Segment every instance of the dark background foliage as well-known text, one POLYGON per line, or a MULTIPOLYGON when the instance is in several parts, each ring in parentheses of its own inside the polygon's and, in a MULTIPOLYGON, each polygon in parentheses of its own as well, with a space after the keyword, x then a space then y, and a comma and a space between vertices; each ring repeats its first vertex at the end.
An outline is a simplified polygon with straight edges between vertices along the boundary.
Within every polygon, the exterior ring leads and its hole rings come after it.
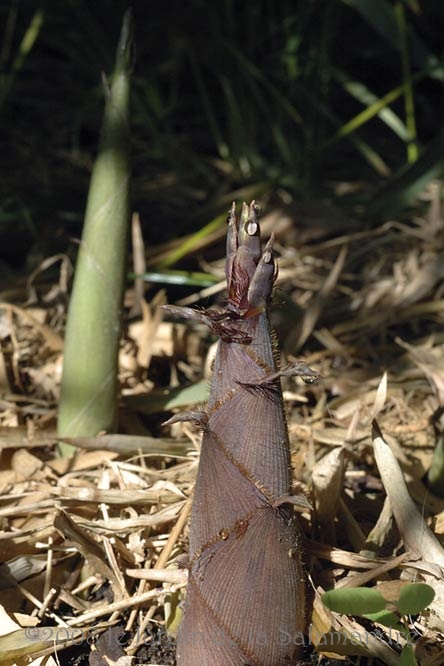
MULTIPOLYGON (((444 4, 440 2, 308 0, 260 0, 254 3, 226 0, 219 2, 166 0, 162 2, 133 1, 136 37, 133 108, 134 208, 140 212, 147 244, 158 243, 198 229, 224 209, 240 188, 251 186, 251 194, 288 200, 333 200, 338 182, 365 183, 339 202, 362 212, 382 186, 392 186, 400 170, 408 169, 407 138, 401 138, 381 119, 375 116, 345 138, 334 140, 338 129, 372 103, 357 99, 347 91, 345 83, 358 82, 379 99, 412 77, 415 136, 409 137, 421 153, 440 134, 443 114, 443 50, 444 4), (402 66, 403 53, 408 56, 407 69, 402 66)), ((127 0, 84 0, 2 0, 0 14, 2 28, 0 110, 0 248, 5 270, 34 262, 51 252, 68 249, 70 237, 79 237, 90 174, 96 148, 103 105, 102 73, 112 73, 116 42, 127 0), (20 58, 24 36, 32 32, 33 21, 40 21, 32 47, 20 58)), ((406 116, 402 94, 390 106, 401 120, 406 116)), ((442 164, 442 157, 434 155, 432 167, 442 164)))

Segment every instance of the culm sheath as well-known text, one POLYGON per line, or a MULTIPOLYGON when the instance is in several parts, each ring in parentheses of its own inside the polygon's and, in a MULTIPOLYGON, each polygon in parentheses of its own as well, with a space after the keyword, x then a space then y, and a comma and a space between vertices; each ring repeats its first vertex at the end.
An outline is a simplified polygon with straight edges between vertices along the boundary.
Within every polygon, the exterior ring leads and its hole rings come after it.
POLYGON ((243 205, 239 221, 233 204, 228 220, 226 268, 227 284, 227 301, 223 307, 205 310, 167 308, 174 313, 203 321, 220 337, 207 410, 200 412, 200 422, 204 432, 190 524, 189 577, 183 619, 178 638, 177 660, 178 666, 291 666, 299 653, 305 626, 305 581, 298 522, 288 501, 291 480, 289 446, 280 382, 268 317, 268 308, 277 271, 272 252, 273 238, 262 249, 256 204, 243 205))

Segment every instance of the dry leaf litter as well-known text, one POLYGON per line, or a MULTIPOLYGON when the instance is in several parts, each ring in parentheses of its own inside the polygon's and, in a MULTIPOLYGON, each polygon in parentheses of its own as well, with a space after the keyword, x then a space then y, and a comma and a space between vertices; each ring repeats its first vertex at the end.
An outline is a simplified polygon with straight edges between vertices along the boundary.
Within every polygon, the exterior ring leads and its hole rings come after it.
MULTIPOLYGON (((200 410, 206 401, 214 342, 203 327, 162 320, 163 291, 150 299, 134 302, 141 285, 126 296, 127 319, 120 354, 120 433, 73 441, 79 450, 73 461, 57 457, 55 428, 62 364, 63 333, 71 265, 62 255, 44 262, 22 287, 2 291, 0 306, 0 519, 0 664, 51 663, 99 666, 138 664, 174 665, 174 643, 186 581, 187 526, 201 435, 197 424, 178 422, 162 428, 161 423, 180 410, 200 410), (57 267, 58 281, 47 281, 47 270, 57 267)), ((281 365, 299 359, 320 373, 323 379, 315 386, 284 377, 283 382, 293 454, 294 492, 307 498, 299 507, 307 539, 306 557, 314 606, 309 620, 311 645, 304 663, 349 664, 347 655, 360 656, 359 664, 398 664, 402 640, 392 641, 387 629, 329 611, 319 600, 323 590, 343 586, 377 585, 395 598, 405 581, 427 581, 437 594, 430 608, 410 621, 420 666, 441 666, 444 646, 443 538, 444 501, 430 492, 424 483, 442 427, 440 417, 444 399, 444 222, 439 183, 434 183, 423 196, 429 200, 426 215, 405 223, 391 220, 374 229, 333 234, 326 223, 319 236, 298 241, 298 220, 275 211, 262 216, 263 235, 275 230, 280 272, 271 316, 281 349, 281 365), (349 637, 366 636, 359 645, 349 637)), ((203 294, 188 295, 180 304, 199 306, 203 294)), ((223 260, 204 267, 222 277, 223 260)), ((214 299, 223 297, 223 281, 211 290, 214 299)))

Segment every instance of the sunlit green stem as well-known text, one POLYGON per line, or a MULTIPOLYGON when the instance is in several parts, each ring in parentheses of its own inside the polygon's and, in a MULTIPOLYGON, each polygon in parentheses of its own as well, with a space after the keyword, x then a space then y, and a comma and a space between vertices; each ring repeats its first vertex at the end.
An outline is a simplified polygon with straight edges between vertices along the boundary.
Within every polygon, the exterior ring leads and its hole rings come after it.
MULTIPOLYGON (((121 310, 125 275, 130 209, 130 159, 129 155, 130 77, 132 62, 132 17, 128 12, 124 18, 116 59, 115 69, 110 88, 106 90, 106 102, 99 148, 91 179, 82 238, 79 250, 67 322, 62 383, 58 427, 60 436, 93 436, 102 431, 112 431, 116 418, 118 355, 121 327, 121 310)), ((64 454, 72 453, 72 447, 60 445, 64 454)))

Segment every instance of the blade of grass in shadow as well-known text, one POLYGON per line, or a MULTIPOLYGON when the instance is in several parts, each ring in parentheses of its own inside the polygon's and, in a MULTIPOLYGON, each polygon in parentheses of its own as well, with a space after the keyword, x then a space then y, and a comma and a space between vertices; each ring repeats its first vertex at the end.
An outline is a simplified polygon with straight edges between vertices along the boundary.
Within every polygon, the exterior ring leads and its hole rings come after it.
POLYGON ((365 109, 341 126, 333 136, 324 143, 323 148, 329 147, 339 140, 348 136, 376 116, 380 117, 399 137, 406 141, 410 138, 410 129, 408 125, 400 126, 400 119, 395 125, 393 112, 387 107, 402 96, 406 94, 406 89, 416 83, 428 76, 437 71, 436 66, 431 66, 423 69, 410 76, 408 81, 404 81, 401 85, 391 90, 387 93, 382 98, 378 98, 369 91, 359 82, 348 81, 344 73, 336 69, 334 71, 334 78, 340 82, 347 91, 364 104, 367 105, 365 109))
POLYGON ((183 242, 158 264, 158 269, 163 269, 168 268, 175 264, 186 255, 195 251, 196 246, 202 238, 204 238, 222 227, 228 214, 224 213, 217 216, 203 227, 186 239, 183 242))
POLYGON ((1 73, 0 80, 0 108, 5 101, 14 83, 16 77, 18 73, 22 68, 26 59, 33 47, 39 35, 44 22, 44 13, 42 9, 36 10, 22 39, 17 49, 17 52, 13 60, 8 73, 3 73, 9 55, 8 50, 8 46, 12 40, 11 32, 13 31, 15 20, 12 7, 9 13, 7 24, 5 30, 2 51, 0 58, 1 73))
POLYGON ((407 147, 407 160, 410 165, 417 159, 418 155, 417 137, 415 115, 415 109, 412 80, 409 59, 409 53, 407 39, 407 28, 404 8, 402 4, 398 1, 395 6, 395 13, 397 21, 400 39, 400 44, 401 58, 404 86, 404 100, 406 121, 409 137, 407 147))
POLYGON ((251 174, 251 146, 249 140, 249 132, 242 122, 242 111, 231 81, 225 76, 221 76, 219 82, 221 86, 224 98, 224 104, 227 110, 227 123, 231 157, 239 167, 243 177, 249 177, 251 174))
POLYGON ((357 137, 351 137, 351 141, 358 152, 360 152, 369 165, 375 170, 375 172, 384 177, 388 177, 392 174, 391 170, 381 157, 368 143, 357 137))
POLYGON ((255 64, 248 59, 234 44, 226 42, 226 47, 228 51, 232 52, 238 61, 240 67, 250 74, 251 77, 258 80, 275 104, 283 109, 288 116, 293 120, 296 125, 301 126, 303 122, 299 113, 295 107, 286 96, 281 93, 278 88, 267 79, 255 64))
POLYGON ((444 130, 441 130, 428 145, 417 161, 403 169, 395 176, 391 180, 369 204, 368 211, 371 217, 384 217, 396 215, 400 210, 410 204, 421 190, 434 178, 438 176, 444 170, 444 130))
MULTIPOLYGON (((391 170, 381 157, 368 143, 356 136, 347 132, 348 138, 355 148, 378 174, 384 177, 389 177, 391 174, 391 170)), ((313 99, 308 91, 301 91, 305 99, 326 118, 335 126, 340 126, 340 120, 335 113, 330 110, 321 100, 313 99)), ((337 135, 340 129, 334 136, 318 148, 321 153, 337 140, 337 135)))
POLYGON ((330 146, 337 141, 349 135, 386 109, 389 105, 403 94, 405 89, 405 84, 403 84, 390 91, 381 98, 376 100, 369 106, 346 123, 324 144, 324 148, 330 146))
POLYGON ((219 155, 222 159, 226 159, 229 155, 229 148, 224 140, 214 111, 212 106, 211 97, 205 85, 199 61, 194 52, 191 49, 188 54, 195 79, 196 85, 202 104, 203 109, 207 118, 208 124, 213 136, 213 140, 218 150, 219 155))
MULTIPOLYGON (((343 72, 334 68, 333 76, 349 94, 361 103, 368 109, 373 109, 373 105, 379 105, 380 99, 360 81, 352 80, 343 72)), ((394 111, 387 106, 383 106, 376 114, 382 122, 386 124, 402 141, 407 142, 409 137, 408 130, 405 124, 394 111)), ((351 132, 355 128, 351 125, 351 132)), ((346 136, 343 132, 340 136, 346 136)), ((339 137, 337 133, 334 137, 339 137)))
MULTIPOLYGON (((397 50, 401 51, 401 38, 399 32, 394 8, 385 0, 341 0, 347 5, 351 7, 363 17, 374 29, 378 34, 382 36, 391 47, 397 50)), ((430 77, 441 79, 444 73, 442 64, 427 47, 419 36, 410 25, 408 29, 408 37, 410 49, 412 65, 419 68, 430 68, 430 77)))
MULTIPOLYGON (((160 269, 168 268, 175 264, 184 257, 195 252, 197 248, 201 247, 204 240, 216 231, 223 230, 228 214, 224 212, 213 219, 195 233, 186 238, 178 247, 174 249, 156 265, 160 269)), ((252 197, 260 198, 262 194, 268 191, 269 187, 269 182, 257 183, 248 190, 252 197)))
MULTIPOLYGON (((132 64, 132 46, 133 34, 131 13, 127 12, 124 17, 112 83, 107 95, 99 148, 91 179, 82 238, 78 256, 66 330, 64 362, 58 422, 58 435, 63 436, 96 436, 100 431, 112 429, 116 422, 118 351, 120 337, 122 296, 124 285, 130 210, 130 159, 129 155, 130 75, 132 64)), ((61 443, 60 448, 64 456, 72 453, 72 447, 61 443)))

